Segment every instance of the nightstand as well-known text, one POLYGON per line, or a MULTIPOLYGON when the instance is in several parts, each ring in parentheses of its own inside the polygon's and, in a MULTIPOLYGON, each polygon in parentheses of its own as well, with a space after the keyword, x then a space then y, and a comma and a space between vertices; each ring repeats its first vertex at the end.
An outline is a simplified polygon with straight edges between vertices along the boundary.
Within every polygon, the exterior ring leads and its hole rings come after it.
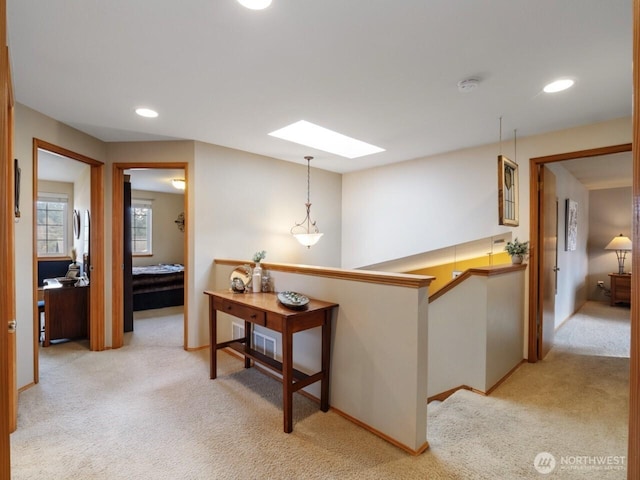
POLYGON ((623 303, 630 304, 631 294, 631 274, 618 274, 613 273, 609 274, 611 287, 610 305, 614 305, 618 303, 623 303))

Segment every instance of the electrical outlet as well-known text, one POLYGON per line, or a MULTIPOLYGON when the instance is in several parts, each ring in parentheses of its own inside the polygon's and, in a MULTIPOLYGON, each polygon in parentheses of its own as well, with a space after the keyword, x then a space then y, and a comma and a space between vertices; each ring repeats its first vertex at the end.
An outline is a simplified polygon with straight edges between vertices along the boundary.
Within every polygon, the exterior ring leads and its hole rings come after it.
POLYGON ((603 287, 604 285, 604 281, 600 280, 598 282, 597 280, 597 284, 599 287, 603 287))

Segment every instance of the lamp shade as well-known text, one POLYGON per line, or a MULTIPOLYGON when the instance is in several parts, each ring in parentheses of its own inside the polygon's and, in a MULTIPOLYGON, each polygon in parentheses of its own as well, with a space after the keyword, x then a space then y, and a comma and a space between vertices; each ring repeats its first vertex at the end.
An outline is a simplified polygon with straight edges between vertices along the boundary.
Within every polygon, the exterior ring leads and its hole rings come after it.
POLYGON ((632 251, 632 243, 630 239, 622 234, 615 237, 609 242, 605 248, 605 250, 628 251, 632 251))

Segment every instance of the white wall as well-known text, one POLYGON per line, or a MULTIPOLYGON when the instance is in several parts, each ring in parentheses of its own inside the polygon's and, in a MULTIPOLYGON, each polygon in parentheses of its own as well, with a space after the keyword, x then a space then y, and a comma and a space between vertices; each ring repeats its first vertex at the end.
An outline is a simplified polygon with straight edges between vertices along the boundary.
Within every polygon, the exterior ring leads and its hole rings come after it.
POLYGON ((255 251, 267 250, 266 262, 293 263, 339 267, 341 242, 341 175, 313 168, 311 170, 311 213, 324 235, 318 244, 310 249, 301 246, 290 234, 290 227, 304 218, 307 191, 306 165, 299 165, 208 144, 196 143, 193 179, 194 202, 189 198, 190 205, 194 206, 189 221, 189 227, 193 233, 193 242, 189 260, 191 267, 189 297, 190 311, 188 345, 192 348, 208 344, 207 302, 202 292, 213 287, 213 258, 232 258, 249 262, 255 251))
MULTIPOLYGON (((517 148, 520 182, 520 226, 514 228, 498 226, 497 176, 497 157, 500 147, 496 144, 476 147, 372 169, 345 174, 343 178, 342 242, 342 267, 354 268, 383 262, 510 231, 521 240, 529 239, 529 158, 632 142, 631 118, 625 118, 607 122, 535 136, 518 138, 517 148)), ((514 160, 512 144, 503 141, 503 153, 514 160)))
POLYGON ((428 397, 434 396, 462 386, 467 386, 486 393, 520 363, 523 357, 525 281, 526 269, 497 275, 481 276, 473 275, 429 304, 428 347, 428 397))
POLYGON ((587 245, 590 228, 589 219, 589 192, 580 182, 559 163, 546 165, 556 175, 556 193, 558 201, 558 238, 557 245, 558 253, 557 292, 555 300, 555 323, 557 327, 579 309, 587 300, 587 286, 588 264, 587 245), (566 251, 566 237, 565 233, 566 223, 566 199, 570 199, 578 203, 578 226, 576 251, 566 251))
POLYGON ((179 230, 175 222, 179 214, 185 210, 184 203, 184 194, 175 194, 160 192, 153 192, 141 190, 132 190, 132 199, 139 199, 152 200, 153 204, 152 217, 152 256, 133 256, 133 266, 143 266, 161 263, 184 263, 184 233, 179 230))
POLYGON ((18 103, 15 110, 14 155, 19 161, 22 172, 21 181, 21 217, 15 226, 16 288, 17 350, 17 383, 18 389, 33 382, 34 364, 33 342, 34 336, 34 310, 35 300, 33 294, 34 281, 32 267, 21 268, 34 255, 33 234, 33 211, 32 207, 33 195, 33 139, 37 138, 68 149, 99 161, 106 161, 106 145, 98 140, 80 132, 18 103))
MULTIPOLYGON (((596 287, 598 279, 604 281, 606 288, 610 288, 610 280, 608 273, 618 273, 618 266, 615 252, 603 249, 613 238, 621 233, 632 239, 632 190, 630 186, 622 188, 595 190, 590 192, 590 227, 588 245, 589 264, 588 289, 589 299, 609 302, 609 297, 604 296, 604 291, 596 287)), ((625 272, 631 272, 631 252, 628 252, 625 263, 625 272)))

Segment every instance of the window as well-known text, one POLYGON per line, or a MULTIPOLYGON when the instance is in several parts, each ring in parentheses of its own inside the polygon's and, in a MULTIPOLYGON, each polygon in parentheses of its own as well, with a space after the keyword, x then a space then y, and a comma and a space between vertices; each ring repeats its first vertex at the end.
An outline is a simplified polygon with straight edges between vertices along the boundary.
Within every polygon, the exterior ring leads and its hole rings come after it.
POLYGON ((68 255, 70 248, 68 244, 67 234, 68 228, 68 196, 61 194, 53 194, 39 193, 37 203, 37 231, 36 236, 38 256, 55 256, 68 255))
POLYGON ((131 223, 132 255, 152 255, 152 204, 150 200, 132 200, 131 213, 131 223))

